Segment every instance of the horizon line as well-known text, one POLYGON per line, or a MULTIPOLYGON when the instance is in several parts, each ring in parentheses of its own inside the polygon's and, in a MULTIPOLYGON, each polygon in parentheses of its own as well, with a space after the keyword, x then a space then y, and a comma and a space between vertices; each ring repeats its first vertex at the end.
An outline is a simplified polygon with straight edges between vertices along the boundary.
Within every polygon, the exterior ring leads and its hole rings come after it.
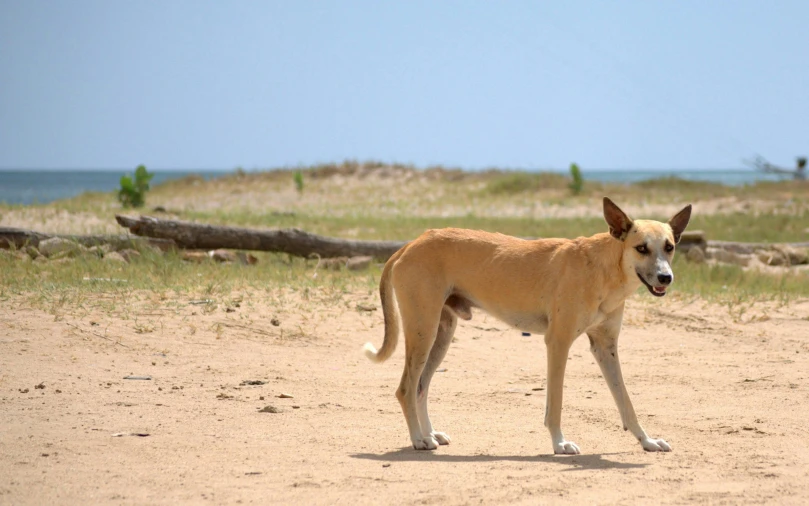
MULTIPOLYGON (((659 167, 652 168, 636 167, 611 168, 607 167, 581 168, 583 172, 593 171, 598 172, 615 172, 620 171, 639 172, 643 171, 658 172, 701 171, 746 171, 757 172, 754 168, 740 166, 738 167, 675 167, 671 168, 659 167)), ((159 167, 147 169, 154 172, 159 171, 192 172, 235 172, 239 170, 246 172, 265 172, 281 170, 310 169, 324 164, 314 164, 305 166, 285 166, 262 168, 253 168, 233 167, 229 168, 199 167, 194 168, 182 167, 159 167)), ((136 167, 66 167, 0 166, 0 171, 8 172, 13 171, 36 171, 49 172, 64 171, 81 172, 103 172, 134 171, 136 167)), ((568 172, 569 168, 511 168, 491 167, 467 169, 467 168, 436 165, 422 167, 410 164, 386 163, 381 166, 392 166, 397 165, 411 167, 417 170, 426 170, 439 167, 448 170, 461 170, 465 172, 483 172, 493 170, 498 170, 506 172, 568 172)))

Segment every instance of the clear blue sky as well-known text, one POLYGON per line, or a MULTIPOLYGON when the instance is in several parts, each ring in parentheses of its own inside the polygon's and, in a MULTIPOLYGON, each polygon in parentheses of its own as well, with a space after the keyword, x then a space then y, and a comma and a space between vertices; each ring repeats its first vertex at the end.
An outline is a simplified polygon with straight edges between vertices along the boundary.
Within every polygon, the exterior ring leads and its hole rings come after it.
POLYGON ((722 168, 741 166, 741 160, 757 152, 776 163, 792 167, 796 155, 809 154, 809 2, 803 0, 681 1, 507 1, 220 1, 0 0, 0 167, 127 168, 144 162, 149 168, 264 168, 352 159, 463 167, 564 168, 573 160, 586 168, 722 168))

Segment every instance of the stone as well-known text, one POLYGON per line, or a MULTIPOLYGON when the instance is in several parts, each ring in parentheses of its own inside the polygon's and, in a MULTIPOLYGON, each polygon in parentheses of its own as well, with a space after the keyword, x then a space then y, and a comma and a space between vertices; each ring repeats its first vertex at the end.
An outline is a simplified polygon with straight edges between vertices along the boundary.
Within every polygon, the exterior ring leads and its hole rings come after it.
POLYGON ((348 270, 354 271, 365 270, 369 268, 374 257, 368 256, 356 256, 348 259, 345 265, 348 270))
POLYGON ((805 249, 795 247, 787 245, 780 245, 775 247, 775 249, 784 255, 787 259, 790 265, 802 265, 809 264, 809 252, 805 249))
POLYGON ((686 254, 686 259, 691 262, 700 264, 705 262, 706 257, 705 252, 702 248, 696 247, 691 247, 686 254))
POLYGON ((234 262, 238 261, 238 257, 235 252, 223 249, 218 249, 209 252, 208 255, 214 260, 218 262, 234 262))
POLYGON ((756 255, 761 262, 766 265, 773 266, 789 266, 789 260, 787 256, 783 253, 775 249, 771 250, 760 250, 756 252, 756 255))
POLYGON ((753 259, 753 255, 740 254, 719 248, 708 248, 705 253, 707 258, 715 260, 721 263, 727 263, 747 267, 753 259))
POLYGON ((210 258, 207 252, 197 251, 183 251, 181 256, 183 260, 198 263, 202 263, 210 258))
POLYGON ((141 254, 139 251, 132 249, 124 249, 117 252, 128 262, 131 262, 132 260, 141 256, 141 254))
POLYGON ((113 263, 128 263, 124 256, 117 252, 112 251, 106 254, 103 259, 104 261, 113 263))
POLYGON ((53 237, 40 242, 38 246, 39 253, 48 257, 59 255, 71 255, 82 251, 86 251, 86 248, 75 242, 65 239, 53 237))

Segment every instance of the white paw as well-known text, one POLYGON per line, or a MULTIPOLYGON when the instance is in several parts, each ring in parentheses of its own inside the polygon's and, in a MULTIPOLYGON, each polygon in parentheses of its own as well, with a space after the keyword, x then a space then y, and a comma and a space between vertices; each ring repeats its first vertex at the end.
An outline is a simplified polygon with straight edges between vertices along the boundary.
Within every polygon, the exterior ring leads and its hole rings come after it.
POLYGON ((666 441, 662 439, 657 439, 647 438, 640 441, 644 451, 655 452, 671 452, 671 447, 666 441))
POLYGON ((420 441, 414 441, 413 444, 414 449, 419 450, 434 450, 438 448, 438 441, 434 437, 430 436, 425 438, 420 441))
POLYGON ((580 454, 580 449, 575 443, 567 441, 563 441, 554 445, 554 453, 559 454, 576 455, 580 454))
POLYGON ((433 431, 430 435, 441 445, 448 445, 451 441, 450 437, 446 433, 433 431))

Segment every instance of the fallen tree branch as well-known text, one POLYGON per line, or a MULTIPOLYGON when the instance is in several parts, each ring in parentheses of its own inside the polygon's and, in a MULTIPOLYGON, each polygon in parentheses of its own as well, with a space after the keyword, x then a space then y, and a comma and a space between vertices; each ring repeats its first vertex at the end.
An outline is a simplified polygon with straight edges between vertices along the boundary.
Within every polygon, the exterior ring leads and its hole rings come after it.
POLYGON ((0 227, 0 248, 7 249, 11 248, 20 249, 28 245, 38 247, 40 242, 53 238, 58 238, 72 241, 87 247, 106 244, 110 244, 116 250, 148 245, 157 247, 164 251, 176 248, 175 242, 169 239, 145 237, 140 237, 129 235, 74 235, 46 234, 24 229, 8 227, 0 227))
POLYGON ((742 254, 751 254, 759 250, 763 250, 776 249, 780 246, 785 246, 795 248, 809 248, 809 242, 777 243, 752 243, 712 240, 707 242, 707 246, 711 248, 715 248, 742 254))
POLYGON ((206 250, 223 249, 252 250, 278 252, 304 257, 315 255, 325 258, 363 256, 369 256, 385 260, 407 243, 403 241, 364 241, 339 239, 312 234, 296 228, 264 230, 259 230, 226 226, 218 226, 175 220, 167 220, 144 216, 138 218, 116 215, 116 221, 136 235, 172 240, 181 248, 206 250))

